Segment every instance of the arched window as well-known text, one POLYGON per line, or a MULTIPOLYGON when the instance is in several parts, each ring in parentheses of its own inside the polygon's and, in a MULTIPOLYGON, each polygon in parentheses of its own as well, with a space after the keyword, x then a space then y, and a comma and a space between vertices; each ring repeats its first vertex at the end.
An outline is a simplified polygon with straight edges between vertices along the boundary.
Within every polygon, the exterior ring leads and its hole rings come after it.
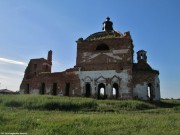
POLYGON ((104 44, 101 44, 97 46, 96 49, 98 51, 100 51, 109 50, 109 49, 108 45, 104 44))
POLYGON ((105 89, 105 85, 102 83, 98 85, 98 99, 105 99, 106 98, 105 89))
POLYGON ((152 84, 150 82, 148 85, 148 97, 151 102, 153 99, 153 95, 152 84))
POLYGON ((140 58, 141 59, 143 59, 143 55, 141 53, 140 58))
POLYGON ((91 95, 91 87, 90 83, 87 83, 86 86, 86 91, 85 95, 86 97, 90 97, 91 95))
POLYGON ((119 90, 118 85, 119 84, 115 83, 113 85, 113 97, 118 98, 119 96, 119 90))
POLYGON ((102 86, 102 88, 100 88, 100 95, 104 96, 105 92, 105 90, 102 86))

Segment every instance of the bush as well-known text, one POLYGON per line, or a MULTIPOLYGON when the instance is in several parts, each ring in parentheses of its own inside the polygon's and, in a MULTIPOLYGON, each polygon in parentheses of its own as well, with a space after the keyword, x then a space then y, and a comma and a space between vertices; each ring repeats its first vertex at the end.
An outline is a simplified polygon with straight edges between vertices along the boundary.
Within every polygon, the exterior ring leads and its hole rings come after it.
POLYGON ((10 101, 6 101, 4 104, 5 106, 10 107, 20 107, 24 104, 22 102, 14 100, 8 100, 10 101))

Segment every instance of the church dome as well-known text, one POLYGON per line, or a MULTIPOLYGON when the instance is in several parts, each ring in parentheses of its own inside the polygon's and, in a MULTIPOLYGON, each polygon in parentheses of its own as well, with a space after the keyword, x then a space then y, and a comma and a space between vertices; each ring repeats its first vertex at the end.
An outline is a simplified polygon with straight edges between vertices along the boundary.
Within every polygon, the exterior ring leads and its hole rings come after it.
POLYGON ((117 31, 113 30, 109 31, 105 31, 99 32, 92 34, 85 39, 89 41, 98 40, 112 38, 118 38, 123 36, 123 34, 117 31))
POLYGON ((102 32, 98 32, 93 34, 86 38, 86 40, 90 41, 97 40, 112 38, 118 38, 123 36, 123 34, 117 31, 113 30, 113 22, 111 22, 109 16, 108 18, 107 16, 106 21, 103 22, 103 26, 102 30, 103 30, 102 32))

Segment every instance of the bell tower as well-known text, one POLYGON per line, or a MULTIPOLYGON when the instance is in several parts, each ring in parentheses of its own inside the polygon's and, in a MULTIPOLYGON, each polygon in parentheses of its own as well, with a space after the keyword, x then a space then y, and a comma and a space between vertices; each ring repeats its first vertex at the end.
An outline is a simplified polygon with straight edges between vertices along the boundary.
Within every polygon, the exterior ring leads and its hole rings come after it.
POLYGON ((139 50, 137 53, 137 57, 138 63, 144 61, 142 62, 147 62, 147 60, 146 51, 142 50, 139 50))

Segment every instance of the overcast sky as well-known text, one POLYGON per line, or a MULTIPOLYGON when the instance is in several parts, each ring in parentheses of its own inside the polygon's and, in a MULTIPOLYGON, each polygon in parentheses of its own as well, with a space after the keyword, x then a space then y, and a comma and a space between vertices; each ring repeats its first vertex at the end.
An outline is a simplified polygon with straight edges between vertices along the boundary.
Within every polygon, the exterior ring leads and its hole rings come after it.
POLYGON ((76 40, 81 37, 85 38, 91 34, 102 30, 102 23, 108 15, 113 23, 114 29, 123 33, 129 31, 130 31, 133 40, 135 52, 133 57, 136 63, 136 52, 141 49, 147 50, 148 63, 155 69, 160 71, 161 94, 162 98, 180 98, 180 47, 180 0, 0 0, 0 89, 7 88, 11 90, 18 90, 24 74, 24 71, 30 59, 46 57, 49 50, 53 50, 53 72, 62 71, 75 65, 76 57, 76 40))

